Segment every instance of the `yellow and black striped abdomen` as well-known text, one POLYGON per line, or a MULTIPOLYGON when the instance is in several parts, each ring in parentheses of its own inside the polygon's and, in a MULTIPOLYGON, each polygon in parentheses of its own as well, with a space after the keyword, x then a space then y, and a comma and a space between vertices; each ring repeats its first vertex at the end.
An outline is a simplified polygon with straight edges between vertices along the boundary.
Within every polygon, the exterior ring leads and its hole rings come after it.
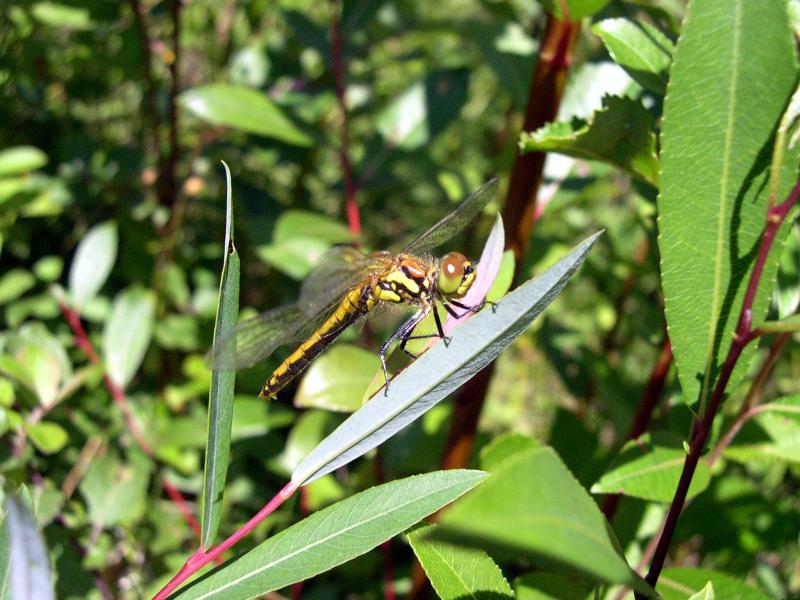
POLYGON ((373 287, 368 284, 352 290, 345 296, 336 308, 320 327, 274 370, 271 376, 262 389, 259 398, 268 399, 274 396, 295 377, 299 374, 328 346, 348 327, 373 308, 377 300, 373 293, 373 287))

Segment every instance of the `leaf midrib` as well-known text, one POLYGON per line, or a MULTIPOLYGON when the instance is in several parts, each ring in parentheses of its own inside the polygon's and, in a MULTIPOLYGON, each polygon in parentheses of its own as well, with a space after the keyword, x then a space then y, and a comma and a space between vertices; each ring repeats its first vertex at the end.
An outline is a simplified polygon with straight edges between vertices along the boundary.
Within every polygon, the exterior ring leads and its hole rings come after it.
POLYGON ((307 544, 260 567, 250 571, 246 574, 221 586, 214 589, 203 595, 196 597, 196 600, 202 600, 256 576, 264 571, 327 542, 336 537, 344 535, 353 530, 385 516, 403 510, 408 506, 426 499, 432 496, 446 492, 455 487, 463 486, 466 481, 457 481, 445 487, 438 488, 424 496, 417 496, 402 504, 398 505, 387 511, 375 514, 367 518, 319 539, 315 542, 307 544))
POLYGON ((734 9, 735 31, 732 44, 731 83, 728 96, 728 108, 724 142, 722 172, 720 190, 720 217, 717 221, 716 252, 714 260, 714 283, 712 291, 712 301, 708 329, 708 339, 710 344, 708 350, 704 376, 699 398, 701 408, 704 404, 710 384, 711 373, 714 360, 714 341, 717 328, 721 325, 719 311, 722 294, 722 269, 725 244, 725 234, 726 216, 728 212, 728 182, 733 140, 733 130, 739 72, 735 67, 739 63, 741 23, 741 0, 736 0, 734 9))

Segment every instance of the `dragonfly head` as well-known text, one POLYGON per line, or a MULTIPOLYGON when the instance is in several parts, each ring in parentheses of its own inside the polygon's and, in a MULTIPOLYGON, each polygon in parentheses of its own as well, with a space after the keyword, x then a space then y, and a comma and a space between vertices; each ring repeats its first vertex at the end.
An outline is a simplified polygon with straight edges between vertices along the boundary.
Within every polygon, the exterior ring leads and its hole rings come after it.
POLYGON ((438 289, 444 296, 458 298, 466 294, 474 280, 476 275, 475 268, 470 260, 466 258, 463 254, 456 252, 450 252, 439 261, 439 266, 437 278, 438 289))

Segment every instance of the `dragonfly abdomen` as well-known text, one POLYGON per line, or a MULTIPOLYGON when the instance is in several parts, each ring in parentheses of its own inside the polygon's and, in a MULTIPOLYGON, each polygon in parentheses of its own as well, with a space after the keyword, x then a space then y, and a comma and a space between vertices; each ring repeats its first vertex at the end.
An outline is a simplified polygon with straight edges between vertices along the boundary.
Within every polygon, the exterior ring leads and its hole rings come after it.
POLYGON ((365 285, 348 293, 329 317, 288 357, 276 368, 258 396, 264 400, 274 396, 305 368, 348 327, 373 308, 378 300, 371 285, 365 285))

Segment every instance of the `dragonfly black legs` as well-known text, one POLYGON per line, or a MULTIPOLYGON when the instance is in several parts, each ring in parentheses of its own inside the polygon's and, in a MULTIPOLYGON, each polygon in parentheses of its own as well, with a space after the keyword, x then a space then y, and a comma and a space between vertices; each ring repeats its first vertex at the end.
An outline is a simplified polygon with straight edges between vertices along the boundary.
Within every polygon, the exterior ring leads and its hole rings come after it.
MULTIPOLYGON (((435 305, 431 308, 421 309, 396 330, 380 347, 379 354, 385 378, 384 395, 388 394, 389 384, 389 378, 385 355, 393 341, 399 338, 400 342, 399 347, 402 351, 413 359, 418 359, 417 355, 407 349, 406 345, 410 340, 425 339, 436 337, 440 338, 447 344, 450 338, 445 335, 440 316, 435 305), (423 320, 430 310, 433 310, 437 333, 418 335, 411 335, 415 327, 423 320)), ((498 304, 485 300, 474 306, 468 306, 453 300, 447 302, 443 302, 443 306, 449 314, 455 318, 459 319, 470 313, 476 313, 487 304, 491 304, 494 310, 498 304), (464 311, 460 315, 452 306, 458 307, 464 311)))
POLYGON ((497 306, 496 302, 489 301, 484 299, 484 300, 477 304, 472 306, 468 306, 460 303, 454 300, 449 300, 449 304, 445 302, 444 306, 448 313, 455 318, 459 319, 470 313, 475 313, 479 311, 487 304, 491 304, 493 312, 497 306), (464 310, 460 315, 449 305, 453 305, 464 310))
MULTIPOLYGON (((386 352, 393 341, 398 338, 401 338, 401 347, 405 352, 405 341, 416 326, 426 316, 430 309, 422 309, 409 319, 383 343, 379 350, 379 354, 386 382, 384 390, 384 395, 388 394, 389 382, 389 377, 385 357, 386 352)), ((437 316, 437 325, 438 323, 438 314, 437 316)))

